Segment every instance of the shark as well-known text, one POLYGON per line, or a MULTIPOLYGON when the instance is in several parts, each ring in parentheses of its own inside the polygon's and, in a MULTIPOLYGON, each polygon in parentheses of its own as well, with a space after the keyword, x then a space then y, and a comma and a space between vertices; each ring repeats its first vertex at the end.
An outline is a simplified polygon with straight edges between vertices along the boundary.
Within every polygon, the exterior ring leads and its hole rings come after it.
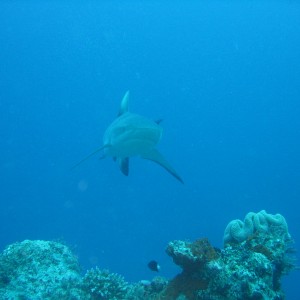
POLYGON ((117 162, 122 173, 127 176, 129 175, 129 159, 132 157, 139 156, 144 159, 152 161, 161 166, 179 181, 184 184, 182 179, 175 170, 159 151, 155 148, 162 138, 163 129, 160 125, 161 120, 154 121, 141 115, 129 112, 129 91, 127 91, 122 100, 117 118, 109 125, 104 134, 103 139, 103 145, 99 148, 77 163, 72 169, 76 167, 86 160, 98 153, 103 151, 103 155, 99 158, 111 157, 117 162))

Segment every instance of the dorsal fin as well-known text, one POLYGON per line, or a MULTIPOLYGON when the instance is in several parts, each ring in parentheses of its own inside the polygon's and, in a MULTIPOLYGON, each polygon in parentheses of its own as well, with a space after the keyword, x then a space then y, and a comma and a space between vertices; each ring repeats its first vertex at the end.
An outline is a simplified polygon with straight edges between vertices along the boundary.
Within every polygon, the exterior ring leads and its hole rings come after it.
POLYGON ((124 96, 121 102, 120 110, 119 111, 118 116, 120 116, 125 113, 128 112, 128 108, 129 96, 129 91, 127 91, 124 96))

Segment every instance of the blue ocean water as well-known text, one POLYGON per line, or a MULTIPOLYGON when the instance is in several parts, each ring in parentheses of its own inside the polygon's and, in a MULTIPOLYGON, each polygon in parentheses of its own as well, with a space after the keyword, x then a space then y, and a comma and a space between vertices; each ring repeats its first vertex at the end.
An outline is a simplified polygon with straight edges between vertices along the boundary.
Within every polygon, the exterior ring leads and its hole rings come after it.
MULTIPOLYGON (((289 230, 299 249, 300 144, 300 3, 295 1, 11 1, 0 1, 0 129, 1 137, 0 174, 1 186, 0 209, 0 247, 26 239, 63 240, 75 250, 84 269, 96 266, 120 273, 129 281, 151 279, 154 275, 147 267, 148 260, 157 259, 162 267, 161 276, 172 277, 180 271, 165 253, 166 244, 171 240, 207 237, 217 247, 222 247, 223 231, 230 220, 244 217, 250 210, 255 212, 265 209, 268 213, 284 215, 289 225, 289 230), (184 186, 155 163, 137 158, 130 159, 130 177, 124 177, 111 159, 99 160, 95 156, 74 170, 69 170, 73 165, 101 145, 104 131, 117 115, 121 99, 127 89, 131 91, 130 110, 153 119, 163 119, 164 135, 158 147, 184 180, 184 186)), ((298 299, 299 271, 295 271, 284 279, 284 288, 288 299, 298 299)))

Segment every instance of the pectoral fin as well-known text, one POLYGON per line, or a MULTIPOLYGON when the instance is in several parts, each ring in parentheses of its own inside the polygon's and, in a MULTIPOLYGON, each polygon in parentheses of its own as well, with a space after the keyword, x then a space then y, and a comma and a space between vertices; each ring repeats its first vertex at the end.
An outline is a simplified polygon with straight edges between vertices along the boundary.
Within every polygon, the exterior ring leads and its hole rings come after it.
POLYGON ((118 162, 121 172, 126 176, 128 176, 129 172, 129 159, 128 157, 126 158, 118 158, 118 162))
POLYGON ((142 155, 142 158, 150 160, 155 162, 160 165, 164 168, 172 175, 182 183, 184 183, 180 176, 176 173, 175 169, 171 166, 159 152, 158 150, 154 149, 153 148, 150 152, 146 152, 148 153, 142 155))
MULTIPOLYGON (((106 145, 102 146, 103 147, 97 149, 93 152, 84 158, 72 167, 71 170, 75 169, 76 168, 85 161, 89 159, 91 157, 103 150, 105 148, 109 147, 109 145, 106 145)), ((104 156, 100 157, 103 158, 104 158, 104 156)))

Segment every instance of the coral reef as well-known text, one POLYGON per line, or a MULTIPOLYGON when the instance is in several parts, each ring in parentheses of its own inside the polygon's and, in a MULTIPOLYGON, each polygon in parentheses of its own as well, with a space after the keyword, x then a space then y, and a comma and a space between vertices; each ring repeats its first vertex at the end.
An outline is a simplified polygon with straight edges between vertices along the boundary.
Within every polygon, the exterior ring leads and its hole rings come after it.
POLYGON ((195 269, 199 269, 205 265, 208 262, 215 259, 219 256, 215 248, 211 246, 207 238, 203 238, 196 241, 192 243, 190 242, 177 240, 169 243, 166 250, 167 254, 172 257, 174 262, 181 267, 185 271, 189 272, 195 269))
POLYGON ((156 276, 152 281, 144 280, 141 281, 137 283, 131 284, 128 288, 127 294, 125 299, 128 300, 152 300, 161 299, 161 295, 160 297, 161 292, 165 289, 168 284, 168 280, 162 277, 156 276))
POLYGON ((167 284, 167 280, 160 277, 155 278, 151 281, 143 281, 132 284, 127 283, 121 275, 97 268, 89 270, 82 276, 77 257, 71 251, 67 246, 57 242, 37 240, 33 241, 29 240, 22 241, 24 242, 11 244, 0 254, 0 299, 11 300, 58 300, 114 300, 125 299, 132 300, 153 299, 167 284))
POLYGON ((7 247, 0 255, 0 299, 82 299, 82 293, 80 285, 81 278, 80 275, 80 270, 77 258, 71 252, 68 247, 60 243, 47 241, 36 240, 34 241, 26 240, 20 243, 15 243, 7 247))
POLYGON ((83 279, 83 289, 87 292, 85 293, 90 295, 90 299, 95 300, 109 300, 109 299, 113 300, 124 299, 127 293, 128 284, 120 274, 111 273, 107 270, 101 270, 97 267, 88 271, 87 272, 83 279))
POLYGON ((160 294, 167 299, 209 299, 214 300, 237 299, 285 299, 280 284, 281 277, 289 272, 295 267, 293 259, 290 255, 290 250, 293 242, 288 232, 287 224, 283 216, 278 214, 274 216, 262 211, 256 214, 251 212, 246 217, 244 222, 237 220, 230 222, 225 231, 225 248, 221 250, 211 247, 207 239, 199 240, 193 243, 189 242, 177 241, 169 243, 166 251, 183 270, 181 274, 177 275, 160 294))
POLYGON ((206 237, 193 242, 176 240, 169 243, 166 249, 167 254, 172 257, 174 262, 182 268, 182 272, 170 280, 160 277, 156 277, 151 281, 144 280, 130 285, 121 275, 97 268, 89 270, 82 276, 77 258, 72 253, 67 246, 57 242, 41 241, 25 241, 8 246, 0 255, 0 299, 54 300, 58 299, 67 300, 144 300, 187 300, 194 299, 213 300, 244 299, 249 300, 270 299, 277 300, 284 299, 284 294, 281 288, 281 277, 295 268, 294 260, 291 255, 293 242, 288 232, 287 224, 283 216, 267 214, 264 210, 258 213, 248 213, 244 221, 236 220, 230 222, 225 231, 224 238, 225 245, 224 249, 219 249, 212 246, 206 237))
POLYGON ((278 214, 274 215, 266 213, 263 209, 261 212, 255 213, 251 212, 246 215, 244 222, 238 219, 236 220, 232 220, 227 226, 225 230, 224 237, 224 244, 233 242, 240 243, 246 240, 250 236, 254 233, 258 231, 264 231, 266 232, 270 230, 276 230, 280 231, 284 235, 288 235, 288 227, 285 219, 282 215, 278 214))

